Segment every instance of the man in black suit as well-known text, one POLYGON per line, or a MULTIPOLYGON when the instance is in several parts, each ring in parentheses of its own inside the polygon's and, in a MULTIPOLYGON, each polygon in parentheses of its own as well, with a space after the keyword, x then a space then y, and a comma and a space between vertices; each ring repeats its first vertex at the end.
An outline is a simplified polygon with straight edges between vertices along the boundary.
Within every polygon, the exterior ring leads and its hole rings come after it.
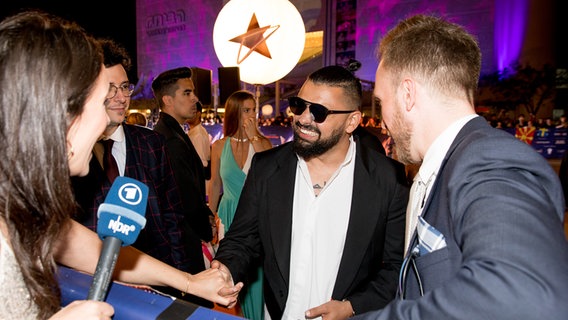
POLYGON ((262 258, 265 277, 265 303, 272 319, 302 319, 322 316, 334 319, 345 319, 355 314, 383 307, 394 298, 403 256, 405 214, 408 197, 408 186, 403 165, 359 143, 352 135, 360 122, 361 84, 349 71, 340 66, 323 67, 311 74, 300 90, 298 96, 289 98, 293 118, 294 140, 276 148, 256 154, 243 189, 234 220, 219 249, 211 267, 221 268, 229 281, 243 281, 253 260, 262 258))
POLYGON ((186 245, 189 249, 189 258, 192 262, 200 260, 199 270, 192 270, 196 272, 204 270, 205 266, 203 259, 202 242, 208 242, 212 240, 212 229, 213 215, 206 203, 205 178, 203 165, 200 158, 187 134, 183 131, 182 126, 187 120, 195 117, 196 111, 195 105, 198 101, 193 83, 191 79, 191 68, 182 67, 163 72, 154 79, 152 86, 153 92, 161 110, 159 119, 153 130, 165 136, 167 149, 176 180, 179 187, 181 197, 185 210, 184 224, 187 237, 186 245))

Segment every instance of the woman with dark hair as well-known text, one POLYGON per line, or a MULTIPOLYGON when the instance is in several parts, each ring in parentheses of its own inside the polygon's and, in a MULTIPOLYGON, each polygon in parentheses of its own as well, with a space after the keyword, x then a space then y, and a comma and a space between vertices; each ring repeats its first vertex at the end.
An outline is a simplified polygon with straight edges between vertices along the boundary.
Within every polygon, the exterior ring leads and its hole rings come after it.
MULTIPOLYGON (((272 147, 271 141, 260 133, 256 116, 254 95, 247 91, 237 91, 230 95, 225 104, 225 114, 223 124, 223 131, 224 137, 213 144, 211 154, 211 181, 209 195, 209 205, 212 212, 216 212, 219 220, 219 241, 224 237, 224 230, 228 230, 232 222, 248 170, 254 153, 266 150, 272 147), (221 198, 221 189, 223 193, 221 198)), ((241 304, 245 318, 256 320, 263 319, 262 278, 261 268, 252 276, 257 280, 247 284, 246 295, 241 304)))
MULTIPOLYGON (((76 25, 40 12, 24 12, 0 21, 0 143, 0 277, 0 319, 46 319, 54 315, 52 319, 110 319, 114 312, 110 304, 94 301, 76 301, 61 310, 61 295, 56 278, 57 263, 90 273, 94 272, 101 251, 102 243, 96 234, 70 219, 76 208, 69 175, 87 175, 93 146, 109 122, 104 105, 109 89, 107 76, 102 67, 102 54, 97 42, 76 25), (30 125, 30 119, 37 121, 42 125, 30 125)), ((222 299, 217 292, 239 291, 239 286, 223 289, 224 282, 218 269, 192 276, 177 270, 130 247, 121 250, 114 275, 121 281, 170 286, 224 304, 232 304, 236 299, 222 299)))

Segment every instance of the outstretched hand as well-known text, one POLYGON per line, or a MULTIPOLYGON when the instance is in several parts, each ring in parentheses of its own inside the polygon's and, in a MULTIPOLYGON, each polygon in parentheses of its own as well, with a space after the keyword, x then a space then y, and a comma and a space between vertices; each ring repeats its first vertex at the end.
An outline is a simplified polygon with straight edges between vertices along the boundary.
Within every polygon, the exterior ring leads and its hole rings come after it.
POLYGON ((232 306, 236 305, 238 294, 243 286, 243 282, 233 286, 232 280, 230 283, 226 281, 226 275, 218 268, 213 268, 213 267, 192 276, 189 293, 202 297, 223 306, 232 306))
POLYGON ((238 293, 239 293, 243 286, 243 282, 239 282, 235 286, 229 269, 223 264, 216 260, 213 260, 211 264, 211 269, 217 269, 223 277, 224 282, 224 286, 218 292, 219 296, 224 297, 228 299, 231 299, 231 303, 224 304, 218 303, 228 308, 231 308, 235 306, 237 302, 238 293))

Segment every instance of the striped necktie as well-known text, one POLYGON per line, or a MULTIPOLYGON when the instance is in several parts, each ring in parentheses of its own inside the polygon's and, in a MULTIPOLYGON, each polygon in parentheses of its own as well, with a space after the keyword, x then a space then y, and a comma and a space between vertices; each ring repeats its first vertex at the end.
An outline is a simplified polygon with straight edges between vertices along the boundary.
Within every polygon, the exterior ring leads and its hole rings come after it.
POLYGON ((412 238, 416 229, 418 217, 421 213, 422 209, 424 205, 425 199, 428 183, 424 183, 420 176, 417 174, 414 179, 410 192, 411 197, 411 201, 409 201, 407 208, 406 224, 405 239, 405 256, 409 246, 412 238))

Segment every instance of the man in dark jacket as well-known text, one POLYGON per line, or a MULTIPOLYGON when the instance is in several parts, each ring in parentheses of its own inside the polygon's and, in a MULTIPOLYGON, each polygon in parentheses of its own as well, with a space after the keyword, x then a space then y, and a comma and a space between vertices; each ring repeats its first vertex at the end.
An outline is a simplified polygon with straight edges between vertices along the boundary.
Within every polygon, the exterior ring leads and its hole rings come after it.
POLYGON ((198 101, 191 75, 191 68, 183 67, 163 72, 155 78, 151 86, 161 111, 159 119, 153 130, 165 137, 167 150, 180 193, 185 212, 184 224, 187 238, 186 245, 188 249, 189 259, 196 268, 191 273, 200 272, 206 268, 203 259, 202 242, 210 242, 213 237, 212 231, 213 215, 206 202, 205 180, 204 169, 200 158, 187 134, 183 131, 182 126, 187 120, 195 117, 196 110, 195 105, 198 101), (201 263, 197 267, 198 259, 201 263))

